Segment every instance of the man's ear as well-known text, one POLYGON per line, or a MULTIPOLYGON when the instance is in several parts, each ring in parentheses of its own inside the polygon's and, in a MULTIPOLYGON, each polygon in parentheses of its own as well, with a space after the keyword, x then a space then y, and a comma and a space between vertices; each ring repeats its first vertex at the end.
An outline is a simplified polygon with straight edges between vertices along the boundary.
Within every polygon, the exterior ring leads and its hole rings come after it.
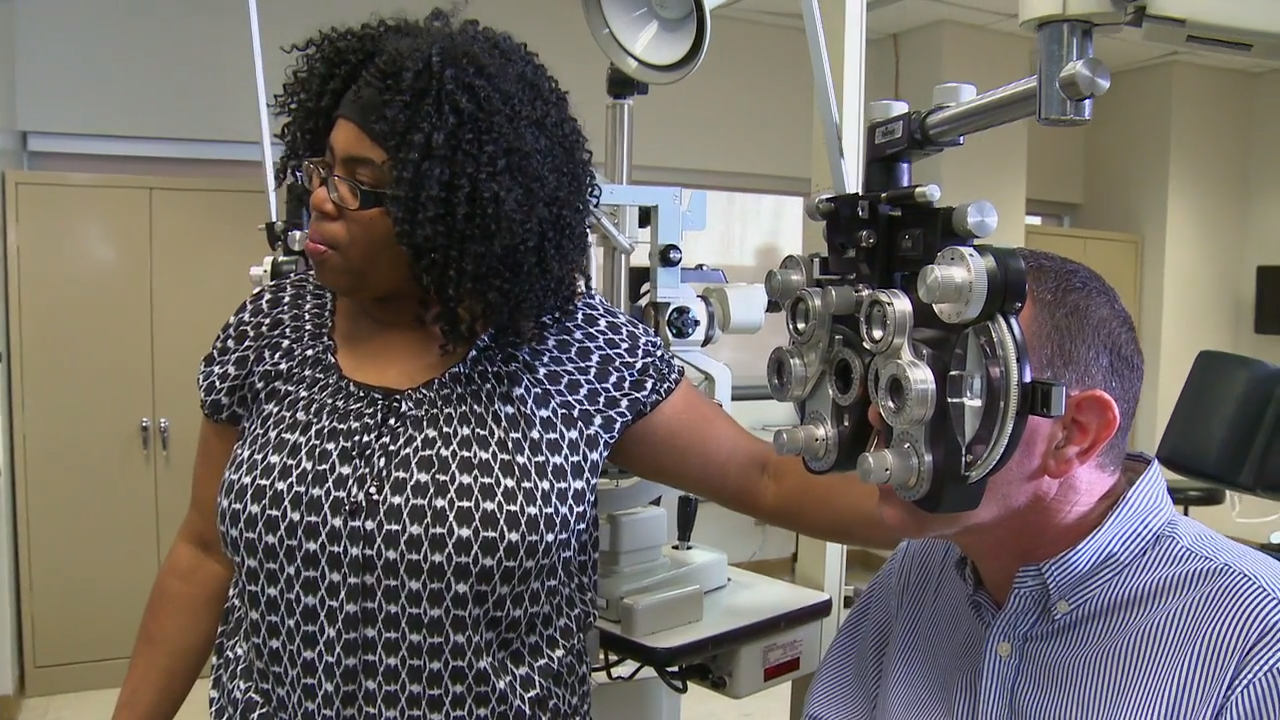
POLYGON ((1046 475, 1055 479, 1065 477, 1080 467, 1089 463, 1114 436, 1118 430, 1120 421, 1118 408, 1113 398, 1104 391, 1094 389, 1073 394, 1067 400, 1064 415, 1056 420, 1050 435, 1044 463, 1046 475))

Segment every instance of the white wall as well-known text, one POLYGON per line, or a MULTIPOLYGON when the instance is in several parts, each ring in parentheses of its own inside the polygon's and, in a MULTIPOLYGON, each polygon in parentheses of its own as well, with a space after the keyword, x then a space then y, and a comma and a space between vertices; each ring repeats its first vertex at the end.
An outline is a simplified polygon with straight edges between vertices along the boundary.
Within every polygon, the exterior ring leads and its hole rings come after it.
MULTIPOLYGON (((1273 229, 1280 220, 1274 199, 1280 187, 1275 170, 1280 164, 1280 152, 1273 140, 1274 114, 1280 107, 1280 73, 1258 75, 1175 62, 1116 74, 1111 91, 1097 102, 1094 121, 1085 133, 1084 201, 1073 221, 1079 227, 1136 233, 1142 237, 1141 335, 1146 359, 1146 382, 1134 435, 1139 448, 1152 452, 1156 446, 1195 356, 1203 349, 1219 349, 1280 362, 1280 340, 1252 335, 1254 268, 1259 263, 1280 261, 1280 243, 1273 229)), ((1280 528, 1280 523, 1245 524, 1233 521, 1230 506, 1192 510, 1193 514, 1223 533, 1259 541, 1280 528)), ((1276 504, 1245 498, 1241 502, 1241 516, 1271 515, 1280 510, 1276 504)))
POLYGON ((1086 154, 1087 177, 1083 204, 1072 221, 1079 227, 1133 233, 1142 236, 1141 323, 1146 366, 1144 393, 1135 430, 1136 447, 1154 449, 1158 436, 1153 390, 1161 383, 1161 366, 1157 359, 1164 334, 1159 307, 1164 294, 1163 276, 1169 203, 1173 66, 1168 64, 1116 74, 1113 91, 1096 101, 1094 118, 1087 131, 1086 154))
MULTIPOLYGON (((12 473, 8 420, 9 387, 7 363, 0 361, 0 422, 0 438, 4 438, 0 452, 0 696, 15 694, 21 663, 18 653, 20 625, 17 620, 16 559, 12 473)), ((16 130, 16 100, 14 88, 14 0, 0 0, 0 176, 8 169, 21 167, 20 138, 16 130)), ((0 292, 0 338, 7 338, 7 315, 3 310, 6 304, 0 292)), ((4 223, 0 221, 0 242, 4 239, 4 223)), ((7 360, 7 339, 0 346, 7 360)), ((3 185, 0 183, 0 207, 3 207, 3 185)))
POLYGON ((1280 264, 1280 179, 1280 140, 1277 136, 1280 122, 1280 71, 1258 76, 1254 79, 1252 102, 1249 114, 1252 120, 1248 137, 1246 204, 1246 242, 1241 263, 1241 272, 1234 307, 1238 315, 1237 333, 1239 352, 1280 364, 1280 337, 1254 335, 1252 331, 1253 298, 1256 278, 1253 269, 1260 264, 1280 264))
MULTIPOLYGON (((944 82, 972 83, 980 93, 1031 75, 1030 59, 1033 42, 1028 38, 945 21, 900 34, 893 38, 882 38, 868 44, 866 90, 867 101, 896 97, 919 109, 931 107, 933 87, 944 82)), ((939 184, 943 203, 956 204, 979 199, 993 202, 1001 218, 996 234, 988 241, 1004 245, 1021 245, 1024 241, 1024 216, 1028 195, 1030 152, 1029 121, 1021 121, 966 138, 965 144, 918 163, 914 170, 915 182, 939 184)), ((1041 144, 1057 149, 1054 136, 1039 136, 1041 144)), ((1067 202, 1062 194, 1049 193, 1048 201, 1067 202)), ((1048 159, 1037 159, 1041 165, 1052 166, 1052 152, 1048 159)))
MULTIPOLYGON (((257 105, 247 6, 244 1, 177 3, 170 0, 20 0, 17 5, 19 122, 22 130, 57 133, 257 142, 257 105), (92 113, 84 111, 87 97, 94 97, 92 113)), ((639 166, 808 180, 812 89, 804 33, 795 29, 717 17, 712 45, 702 69, 682 83, 653 89, 635 105, 635 162, 639 166)), ((604 150, 606 60, 588 33, 579 0, 470 0, 468 13, 509 31, 536 50, 566 88, 598 154, 604 150)), ((259 2, 268 93, 281 86, 287 57, 277 48, 304 39, 323 24, 362 22, 373 12, 422 14, 444 0, 374 0, 355 4, 340 0, 275 0, 259 2)), ((734 186, 753 187, 749 179, 734 186)))

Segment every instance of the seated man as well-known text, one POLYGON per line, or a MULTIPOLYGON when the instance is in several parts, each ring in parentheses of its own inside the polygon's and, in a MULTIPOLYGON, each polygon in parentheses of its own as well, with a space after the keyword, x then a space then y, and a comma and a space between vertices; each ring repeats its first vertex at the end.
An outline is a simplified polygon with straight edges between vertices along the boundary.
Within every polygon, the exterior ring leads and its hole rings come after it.
POLYGON ((813 681, 805 713, 806 720, 938 720, 959 718, 1050 720, 1275 720, 1280 717, 1280 563, 1175 512, 1159 466, 1149 457, 1125 453, 1143 380, 1143 361, 1133 321, 1115 292, 1096 272, 1060 256, 1024 249, 1031 297, 1022 318, 1035 375, 1068 383, 1066 413, 1059 419, 1031 418, 1014 458, 990 479, 981 506, 968 514, 927 515, 882 487, 878 511, 887 525, 907 538, 868 587, 837 634, 813 681))

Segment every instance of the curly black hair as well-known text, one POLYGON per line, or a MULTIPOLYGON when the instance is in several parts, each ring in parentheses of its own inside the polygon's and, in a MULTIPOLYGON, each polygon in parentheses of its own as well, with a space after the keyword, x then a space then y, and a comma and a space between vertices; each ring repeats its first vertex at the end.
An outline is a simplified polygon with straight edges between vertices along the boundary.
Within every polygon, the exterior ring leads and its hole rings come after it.
POLYGON ((400 244, 406 248, 424 295, 424 312, 433 311, 447 348, 470 345, 488 330, 493 338, 527 343, 551 320, 572 310, 589 279, 590 246, 586 227, 600 192, 583 128, 572 112, 567 94, 531 49, 511 36, 460 17, 460 7, 434 10, 423 19, 377 16, 356 27, 332 27, 284 50, 297 56, 273 105, 276 115, 286 119, 279 136, 284 148, 276 179, 281 184, 296 176, 304 160, 323 155, 340 101, 355 83, 377 86, 387 113, 373 129, 389 157, 394 191, 387 204, 400 244))

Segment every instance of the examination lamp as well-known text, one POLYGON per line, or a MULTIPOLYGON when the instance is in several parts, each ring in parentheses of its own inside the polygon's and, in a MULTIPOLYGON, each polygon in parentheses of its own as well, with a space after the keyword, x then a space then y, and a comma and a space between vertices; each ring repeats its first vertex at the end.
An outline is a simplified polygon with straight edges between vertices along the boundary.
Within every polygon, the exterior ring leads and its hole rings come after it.
POLYGON ((583 7, 589 30, 598 45, 612 63, 636 81, 656 85, 672 84, 681 80, 696 70, 704 59, 709 44, 711 11, 737 0, 583 0, 583 7))

